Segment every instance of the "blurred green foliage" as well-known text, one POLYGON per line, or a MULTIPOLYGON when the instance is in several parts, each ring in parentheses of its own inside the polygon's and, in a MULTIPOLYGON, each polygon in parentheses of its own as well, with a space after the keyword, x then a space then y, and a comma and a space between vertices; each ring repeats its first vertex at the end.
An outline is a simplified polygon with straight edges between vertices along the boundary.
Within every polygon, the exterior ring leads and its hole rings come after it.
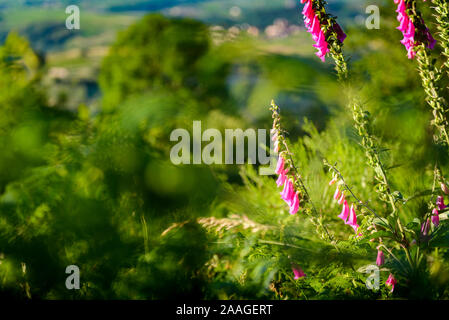
MULTIPOLYGON (((168 262, 160 265, 158 252, 172 250, 175 256, 180 253, 175 244, 173 249, 168 249, 173 244, 161 242, 158 235, 169 222, 184 216, 201 215, 220 188, 214 188, 216 180, 208 168, 176 167, 169 163, 169 132, 195 115, 202 114, 204 106, 196 97, 193 88, 181 88, 178 92, 172 91, 171 83, 154 88, 148 86, 145 95, 136 96, 135 92, 124 90, 121 94, 121 107, 107 110, 93 118, 85 106, 79 106, 78 115, 47 107, 39 88, 38 61, 24 40, 11 33, 2 49, 2 147, 6 152, 2 153, 1 239, 2 247, 2 293, 45 298, 101 298, 130 297, 141 298, 162 296, 162 291, 137 292, 127 284, 148 273, 148 268, 160 268, 161 275, 154 279, 162 282, 170 281, 175 266, 168 262), (77 264, 83 272, 83 288, 78 292, 70 292, 65 288, 63 271, 68 264, 77 264), (179 100, 184 102, 185 108, 180 108, 179 100), (22 261, 26 268, 22 274, 22 261)), ((205 244, 199 238, 203 231, 194 228, 185 234, 191 241, 195 261, 205 244)), ((131 88, 139 88, 139 84, 146 81, 147 74, 125 74, 131 88)), ((175 49, 177 42, 176 33, 166 38, 167 50, 175 49)), ((208 47, 208 34, 203 32, 197 42, 207 44, 200 49, 201 56, 208 47)), ((176 21, 174 27, 197 25, 204 30, 203 26, 191 21, 176 21)), ((172 54, 172 66, 167 59, 167 71, 179 66, 179 58, 172 54)), ((147 80, 161 83, 164 75, 155 73, 155 77, 147 80)), ((159 16, 153 16, 154 23, 163 22, 168 25, 169 21, 159 16)), ((135 46, 135 55, 128 56, 126 61, 133 62, 140 52, 135 46)), ((105 96, 111 95, 117 88, 104 88, 105 96)), ((183 282, 188 280, 190 273, 186 272, 179 280, 183 282)), ((115 46, 120 51, 126 50, 129 44, 115 46)), ((144 26, 139 30, 142 37, 149 31, 144 26)), ((178 264, 174 257, 172 263, 178 264)))
POLYGON ((167 88, 173 90, 179 88, 199 86, 197 76, 196 78, 198 60, 205 55, 209 48, 208 30, 206 26, 196 21, 177 20, 173 22, 161 16, 147 16, 124 32, 110 49, 110 53, 103 62, 103 68, 100 79, 100 83, 104 93, 103 104, 104 109, 108 110, 122 103, 124 98, 142 93, 150 89, 157 90, 161 88, 167 88))

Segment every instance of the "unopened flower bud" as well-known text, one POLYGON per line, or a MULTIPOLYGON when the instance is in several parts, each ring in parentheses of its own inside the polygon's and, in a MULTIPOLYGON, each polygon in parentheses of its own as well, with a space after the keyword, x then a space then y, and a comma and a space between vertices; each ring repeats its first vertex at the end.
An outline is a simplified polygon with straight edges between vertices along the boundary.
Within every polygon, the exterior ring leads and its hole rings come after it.
POLYGON ((445 194, 449 194, 449 190, 448 186, 444 183, 441 183, 441 189, 445 194))

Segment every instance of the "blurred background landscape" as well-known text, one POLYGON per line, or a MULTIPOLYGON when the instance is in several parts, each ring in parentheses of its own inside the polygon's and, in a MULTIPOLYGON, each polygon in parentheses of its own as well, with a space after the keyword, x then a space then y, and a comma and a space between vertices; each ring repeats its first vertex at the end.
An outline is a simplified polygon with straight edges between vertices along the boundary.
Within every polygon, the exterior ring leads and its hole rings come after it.
MULTIPOLYGON (((234 39, 241 33, 247 33, 250 38, 244 41, 251 43, 247 45, 255 46, 253 51, 284 55, 290 57, 314 58, 310 40, 304 29, 300 14, 299 4, 295 0, 255 1, 244 0, 228 1, 127 1, 125 5, 120 1, 12 1, 6 0, 1 3, 0 30, 0 41, 4 41, 9 32, 13 30, 27 38, 35 52, 45 60, 45 83, 50 89, 50 102, 55 106, 61 98, 69 109, 76 109, 80 103, 86 103, 92 108, 98 108, 100 92, 97 80, 101 61, 108 51, 108 47, 115 41, 117 32, 124 30, 149 12, 162 14, 168 17, 184 17, 191 18, 204 22, 212 29, 215 42, 234 39), (68 30, 65 26, 66 13, 65 8, 72 3, 78 5, 82 13, 82 26, 80 30, 68 30)), ((342 24, 355 24, 361 26, 365 25, 365 4, 359 1, 330 1, 330 10, 339 17, 342 24)), ((235 82, 241 77, 236 69, 232 78, 235 82)))
MULTIPOLYGON (((170 161, 170 132, 177 127, 191 130, 193 120, 201 120, 204 128, 271 128, 272 122, 269 104, 272 98, 281 107, 283 120, 298 164, 326 223, 340 239, 347 239, 350 232, 338 222, 335 203, 331 202, 327 174, 322 167, 322 156, 337 162, 356 190, 380 211, 384 205, 369 197, 373 174, 365 165, 364 154, 360 147, 329 57, 324 64, 314 55, 313 41, 303 26, 300 1, 286 0, 120 0, 52 1, 0 0, 0 246, 0 296, 5 298, 68 299, 178 299, 186 298, 217 299, 322 299, 383 298, 388 291, 368 292, 356 267, 375 261, 375 252, 366 246, 356 250, 350 241, 341 241, 344 254, 338 255, 314 233, 314 227, 302 216, 290 217, 279 197, 273 177, 257 176, 257 167, 230 165, 174 166, 170 161), (66 290, 64 269, 73 263, 81 269, 81 290, 66 290), (78 4, 81 11, 81 30, 67 30, 65 6, 78 4), (296 283, 291 276, 291 260, 300 263, 309 277, 296 283), (291 245, 284 247, 271 243, 282 240, 291 245)), ((430 116, 413 62, 405 58, 392 1, 331 0, 328 7, 348 35, 345 45, 355 82, 369 111, 375 116, 376 132, 388 152, 385 161, 394 170, 391 178, 396 187, 409 196, 432 185, 432 161, 439 159, 443 167, 448 165, 428 128, 430 116), (367 4, 381 7, 381 29, 369 31, 365 26, 367 4)), ((438 287, 422 286, 420 290, 402 295, 447 296, 446 251, 434 259, 441 262, 438 287)), ((410 201, 402 215, 412 218, 425 214, 424 199, 410 201)))

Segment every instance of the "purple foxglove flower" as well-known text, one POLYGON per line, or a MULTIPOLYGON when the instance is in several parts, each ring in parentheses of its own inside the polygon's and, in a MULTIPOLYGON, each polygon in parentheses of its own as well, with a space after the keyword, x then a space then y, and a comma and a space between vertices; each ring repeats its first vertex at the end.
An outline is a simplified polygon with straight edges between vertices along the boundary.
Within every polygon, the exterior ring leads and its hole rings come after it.
POLYGON ((299 192, 296 192, 294 196, 293 202, 291 207, 290 210, 290 214, 294 215, 295 214, 296 214, 299 209, 299 192))
POLYGON ((303 15, 308 17, 313 16, 314 12, 313 11, 312 3, 308 1, 305 4, 303 9, 302 12, 303 15))
POLYGON ((443 210, 447 207, 444 203, 444 199, 443 196, 438 196, 436 202, 437 207, 438 205, 438 210, 443 210))
POLYGON ((325 55, 326 53, 324 51, 320 50, 319 51, 315 53, 324 63, 325 61, 325 55))
POLYGON ((407 6, 410 6, 410 3, 407 3, 403 0, 395 0, 395 2, 398 6, 396 12, 398 13, 397 18, 400 23, 399 27, 396 28, 402 32, 404 37, 400 42, 406 47, 408 59, 413 59, 416 55, 415 48, 420 45, 419 41, 415 41, 415 34, 418 33, 420 34, 420 39, 425 39, 425 43, 428 49, 432 49, 434 48, 436 41, 431 35, 429 29, 425 25, 424 21, 421 18, 422 29, 418 30, 415 26, 411 18, 407 13, 407 6))
POLYGON ((293 197, 295 193, 294 186, 291 180, 292 179, 290 179, 286 181, 287 189, 282 198, 290 207, 292 202, 293 201, 293 197))
POLYGON ((404 36, 411 39, 414 38, 415 34, 415 27, 412 21, 410 19, 408 24, 406 34, 405 32, 404 36))
POLYGON ((392 288, 391 292, 395 291, 394 290, 394 288, 397 283, 397 281, 392 274, 390 274, 386 282, 387 287, 388 286, 392 286, 392 288))
POLYGON ((336 184, 334 183, 338 180, 335 178, 334 178, 329 182, 329 186, 334 185, 332 184, 336 184))
POLYGON ((288 195, 286 200, 285 200, 289 207, 291 208, 293 205, 294 200, 295 196, 295 190, 293 184, 292 185, 290 188, 290 193, 288 195))
POLYGON ((338 186, 337 187, 333 197, 335 200, 338 200, 341 195, 341 193, 338 186))
POLYGON ((323 33, 321 30, 320 22, 319 21, 317 16, 314 16, 312 23, 311 30, 312 35, 313 39, 318 43, 313 46, 317 46, 316 45, 321 46, 325 42, 325 38, 323 33))
POLYGON ((428 233, 430 226, 430 219, 426 219, 428 220, 422 224, 421 231, 422 235, 426 236, 428 233))
MULTIPOLYGON (((356 234, 359 227, 359 225, 358 224, 354 224, 350 226, 354 229, 354 231, 356 234)), ((363 234, 359 233, 358 236, 360 236, 363 234)))
POLYGON ((402 0, 400 1, 399 2, 398 7, 396 11, 396 12, 400 13, 405 14, 405 2, 402 0))
POLYGON ((439 213, 437 209, 433 209, 432 214, 431 220, 432 222, 435 226, 436 227, 438 227, 439 223, 439 213))
POLYGON ((274 152, 278 153, 280 149, 279 140, 276 140, 274 143, 274 152))
POLYGON ((340 205, 344 203, 343 202, 345 201, 345 194, 342 192, 341 196, 338 201, 339 206, 340 205))
POLYGON ((292 270, 293 268, 294 278, 295 280, 299 279, 303 277, 306 277, 306 275, 302 269, 298 267, 298 268, 293 267, 292 270))
POLYGON ((352 203, 350 210, 349 217, 346 223, 354 227, 356 226, 358 227, 357 223, 357 219, 355 211, 353 204, 352 203))
POLYGON ((350 212, 349 207, 347 201, 345 200, 343 204, 343 208, 341 213, 338 217, 342 219, 342 220, 346 222, 347 219, 349 215, 349 210, 350 212))
POLYGON ((409 21, 409 17, 405 14, 407 13, 400 13, 402 12, 398 13, 397 20, 398 20, 400 24, 396 29, 400 30, 403 34, 404 33, 408 30, 407 29, 409 21))
POLYGON ((281 156, 279 156, 278 159, 277 166, 275 172, 275 173, 279 175, 280 174, 283 172, 285 163, 285 159, 281 156))
MULTIPOLYGON (((321 29, 321 23, 313 8, 313 4, 312 0, 301 0, 301 3, 305 4, 302 13, 304 18, 304 22, 307 29, 309 33, 311 33, 313 40, 317 43, 313 46, 319 50, 315 54, 323 61, 325 61, 325 55, 329 52, 328 45, 323 32, 321 29)), ((336 30, 338 34, 339 39, 344 39, 344 33, 336 30)))
POLYGON ((407 54, 407 57, 410 59, 414 59, 415 55, 416 57, 416 52, 412 49, 414 48, 410 48, 407 54))
POLYGON ((347 36, 342 29, 338 23, 336 23, 333 27, 334 31, 337 33, 337 37, 340 42, 343 43, 347 36))
POLYGON ((441 188, 442 190, 445 194, 449 194, 449 190, 448 186, 444 183, 441 183, 441 188))
POLYGON ((378 250, 378 254, 377 256, 376 263, 379 267, 380 266, 384 264, 384 254, 382 250, 378 250))
POLYGON ((283 171, 282 171, 279 176, 276 182, 277 186, 279 187, 284 184, 287 178, 286 174, 285 173, 287 172, 283 171))
POLYGON ((428 41, 428 43, 427 47, 432 50, 433 49, 434 49, 436 42, 436 41, 432 36, 428 28, 426 28, 426 37, 428 41))
POLYGON ((282 192, 281 193, 280 192, 281 198, 285 200, 288 193, 289 193, 290 185, 288 182, 290 180, 286 180, 284 184, 284 187, 282 192))

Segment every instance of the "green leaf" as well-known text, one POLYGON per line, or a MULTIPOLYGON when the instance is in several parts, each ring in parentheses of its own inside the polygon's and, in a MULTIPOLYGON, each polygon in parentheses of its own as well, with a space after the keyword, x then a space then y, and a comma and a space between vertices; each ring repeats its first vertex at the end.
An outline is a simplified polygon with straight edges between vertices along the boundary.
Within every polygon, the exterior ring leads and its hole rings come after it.
POLYGON ((442 221, 438 227, 432 235, 431 239, 429 241, 429 247, 444 247, 449 248, 449 221, 442 221))
POLYGON ((383 218, 375 218, 373 221, 375 225, 388 229, 390 228, 390 226, 387 219, 383 218))
POLYGON ((383 238, 394 238, 394 234, 388 231, 377 231, 367 236, 366 238, 370 239, 382 237, 383 238))

